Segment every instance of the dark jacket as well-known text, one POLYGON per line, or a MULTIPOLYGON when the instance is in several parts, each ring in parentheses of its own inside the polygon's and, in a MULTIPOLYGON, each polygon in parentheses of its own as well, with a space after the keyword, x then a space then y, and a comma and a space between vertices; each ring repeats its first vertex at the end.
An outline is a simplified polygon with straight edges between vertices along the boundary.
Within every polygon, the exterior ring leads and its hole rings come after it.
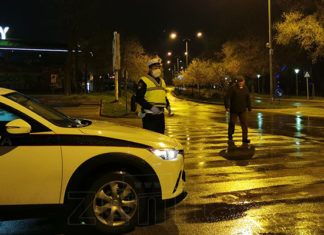
MULTIPOLYGON (((148 102, 146 101, 144 97, 145 97, 146 89, 147 87, 145 83, 141 80, 140 80, 137 85, 136 96, 136 102, 144 109, 148 109, 149 111, 152 107, 152 105, 148 102)), ((167 98, 166 99, 166 107, 168 108, 170 104, 167 98)), ((160 82, 160 78, 155 78, 158 83, 160 82)), ((159 108, 162 109, 163 111, 163 108, 159 108)))
POLYGON ((247 108, 250 112, 251 110, 251 104, 249 92, 248 88, 245 86, 241 88, 237 85, 237 84, 229 88, 226 94, 224 102, 225 104, 225 109, 229 108, 231 113, 237 113, 244 112, 247 108))

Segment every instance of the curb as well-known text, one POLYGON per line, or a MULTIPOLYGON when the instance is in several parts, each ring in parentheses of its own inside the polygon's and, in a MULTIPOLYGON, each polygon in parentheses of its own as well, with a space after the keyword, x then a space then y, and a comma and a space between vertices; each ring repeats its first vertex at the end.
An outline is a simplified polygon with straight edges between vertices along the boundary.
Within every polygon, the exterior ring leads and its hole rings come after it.
POLYGON ((131 118, 129 119, 133 118, 132 119, 138 118, 136 114, 134 113, 133 112, 118 116, 111 116, 102 114, 102 106, 103 102, 101 98, 100 102, 99 107, 100 105, 99 112, 99 117, 114 118, 131 118))
MULTIPOLYGON (((172 96, 173 94, 176 98, 188 101, 199 103, 209 104, 216 105, 224 105, 224 103, 220 102, 205 101, 201 100, 197 100, 189 98, 178 97, 174 92, 172 92, 172 96)), ((297 108, 297 106, 278 107, 257 107, 253 106, 250 108, 255 109, 282 109, 293 108, 297 108)))

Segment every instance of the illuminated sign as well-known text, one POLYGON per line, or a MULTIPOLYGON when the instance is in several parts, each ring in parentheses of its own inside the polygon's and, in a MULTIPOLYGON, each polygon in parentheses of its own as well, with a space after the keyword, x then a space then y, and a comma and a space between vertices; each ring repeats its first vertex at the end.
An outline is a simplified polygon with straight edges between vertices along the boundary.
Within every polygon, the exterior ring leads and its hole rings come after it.
POLYGON ((4 27, 4 29, 1 25, 0 28, 0 35, 2 40, 6 40, 6 33, 8 32, 9 28, 10 27, 4 27))

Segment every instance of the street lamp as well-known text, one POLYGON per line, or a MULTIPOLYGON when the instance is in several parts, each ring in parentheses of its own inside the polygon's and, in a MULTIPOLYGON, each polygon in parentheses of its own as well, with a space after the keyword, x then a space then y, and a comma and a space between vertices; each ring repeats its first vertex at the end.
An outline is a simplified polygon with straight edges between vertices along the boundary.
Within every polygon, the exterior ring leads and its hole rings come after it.
POLYGON ((298 96, 298 74, 300 71, 301 70, 297 68, 295 69, 294 70, 294 71, 296 75, 296 96, 298 96))
POLYGON ((173 55, 172 54, 172 52, 170 51, 166 54, 169 56, 173 55))
POLYGON ((190 39, 185 39, 184 42, 185 40, 185 44, 186 52, 185 50, 186 62, 186 70, 188 67, 188 63, 189 57, 188 53, 189 55, 188 50, 188 41, 190 41, 190 39))
POLYGON ((257 74, 258 82, 258 92, 260 95, 260 91, 259 80, 261 76, 260 74, 257 74))
MULTIPOLYGON (((188 44, 191 39, 187 38, 183 39, 183 40, 185 43, 185 47, 186 51, 185 49, 186 63, 186 68, 188 68, 189 60, 189 55, 188 44)), ((177 34, 175 33, 171 33, 170 36, 171 39, 173 39, 177 38, 177 34)), ((203 36, 202 32, 197 32, 196 36, 197 38, 201 38, 203 36)))
POLYGON ((175 33, 171 33, 170 36, 171 39, 173 39, 177 38, 177 34, 175 33))

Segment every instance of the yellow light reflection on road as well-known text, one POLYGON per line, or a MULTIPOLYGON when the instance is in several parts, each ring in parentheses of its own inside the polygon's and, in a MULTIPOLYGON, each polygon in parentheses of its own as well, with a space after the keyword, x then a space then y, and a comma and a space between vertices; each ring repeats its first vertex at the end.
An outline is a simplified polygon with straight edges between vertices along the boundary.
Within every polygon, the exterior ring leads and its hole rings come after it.
POLYGON ((252 217, 248 216, 247 216, 243 219, 239 220, 239 223, 235 223, 238 225, 236 226, 234 226, 231 232, 231 234, 235 234, 250 235, 258 234, 264 230, 257 221, 255 221, 252 217))
POLYGON ((197 165, 201 166, 205 165, 205 162, 199 162, 199 164, 197 165))

